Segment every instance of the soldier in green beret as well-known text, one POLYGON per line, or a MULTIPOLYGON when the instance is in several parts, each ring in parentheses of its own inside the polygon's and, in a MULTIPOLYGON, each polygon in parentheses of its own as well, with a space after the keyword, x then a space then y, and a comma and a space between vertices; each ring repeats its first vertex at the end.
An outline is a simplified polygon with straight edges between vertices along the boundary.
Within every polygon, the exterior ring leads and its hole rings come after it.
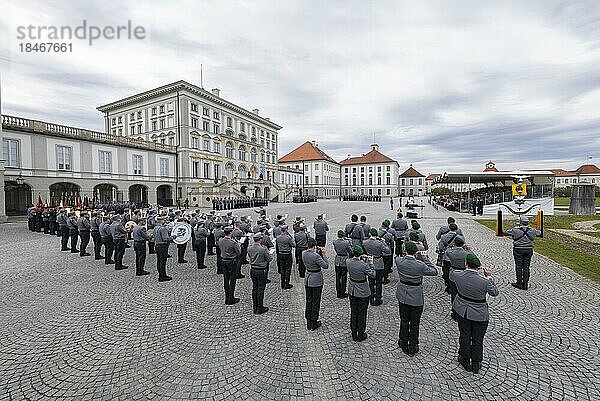
POLYGON ((345 238, 345 234, 344 230, 339 230, 337 233, 337 239, 333 241, 333 246, 336 254, 334 262, 336 277, 336 286, 337 298, 346 298, 347 296, 346 290, 347 278, 347 269, 346 262, 349 257, 351 257, 352 250, 351 241, 345 238))

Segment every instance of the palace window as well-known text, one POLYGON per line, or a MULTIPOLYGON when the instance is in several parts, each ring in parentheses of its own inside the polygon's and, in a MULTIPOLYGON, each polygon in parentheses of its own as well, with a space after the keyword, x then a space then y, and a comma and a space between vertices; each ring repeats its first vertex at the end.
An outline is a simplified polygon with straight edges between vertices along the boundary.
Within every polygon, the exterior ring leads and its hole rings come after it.
POLYGON ((99 165, 100 173, 111 173, 112 171, 112 152, 108 151, 99 151, 99 165))
POLYGON ((56 145, 56 154, 57 166, 58 170, 62 170, 69 171, 72 169, 72 149, 71 147, 56 145))
POLYGON ((141 155, 133 155, 133 174, 136 175, 140 175, 142 174, 143 166, 143 159, 141 155))
POLYGON ((166 158, 160 158, 159 162, 160 164, 160 176, 165 177, 169 175, 169 160, 166 158))

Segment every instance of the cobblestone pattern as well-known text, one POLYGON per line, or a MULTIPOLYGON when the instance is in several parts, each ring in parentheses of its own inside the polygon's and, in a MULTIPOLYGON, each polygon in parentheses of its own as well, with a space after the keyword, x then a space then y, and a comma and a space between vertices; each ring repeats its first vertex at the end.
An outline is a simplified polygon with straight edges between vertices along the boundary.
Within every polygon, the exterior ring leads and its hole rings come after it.
MULTIPOLYGON (((272 309, 264 315, 252 315, 249 275, 238 282, 237 295, 243 300, 234 306, 223 305, 222 277, 215 274, 215 257, 208 257, 209 270, 197 270, 194 263, 178 265, 173 257, 168 262, 168 272, 175 279, 166 283, 158 283, 154 255, 147 256, 151 276, 134 277, 132 248, 127 250, 125 261, 131 268, 122 272, 79 255, 59 252, 59 238, 28 232, 24 223, 0 225, 0 235, 6 239, 0 245, 2 281, 0 285, 0 399, 189 399, 234 400, 256 399, 361 400, 465 400, 599 400, 600 286, 536 254, 533 260, 529 292, 513 289, 509 284, 514 278, 510 239, 497 239, 491 231, 464 216, 458 216, 458 222, 484 263, 493 267, 501 295, 490 301, 491 319, 486 340, 482 371, 476 376, 466 372, 456 363, 458 328, 449 316, 449 296, 443 292, 442 275, 424 279, 426 303, 421 326, 421 353, 409 358, 397 346, 399 319, 394 293, 397 276, 384 289, 384 306, 368 307, 368 339, 361 343, 352 342, 349 327, 349 303, 335 297, 334 270, 326 272, 321 318, 323 325, 318 331, 307 332, 303 315, 304 289, 294 268, 292 290, 280 290, 276 270, 272 267, 264 304, 272 309)), ((309 205, 271 205, 268 213, 287 212, 292 216, 304 214, 310 222, 315 214, 326 212, 333 234, 353 213, 366 214, 372 224, 393 216, 386 202, 378 203, 320 201, 309 205)), ((448 213, 429 209, 421 223, 431 241, 448 213)), ((187 260, 195 260, 189 249, 187 260)))

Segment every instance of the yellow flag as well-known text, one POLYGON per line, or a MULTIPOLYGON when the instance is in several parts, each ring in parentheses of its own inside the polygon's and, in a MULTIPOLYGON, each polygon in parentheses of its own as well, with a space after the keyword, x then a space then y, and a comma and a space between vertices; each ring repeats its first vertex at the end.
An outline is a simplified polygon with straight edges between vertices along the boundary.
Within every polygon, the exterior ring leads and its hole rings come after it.
POLYGON ((513 184, 512 187, 512 192, 513 196, 524 196, 527 194, 526 185, 527 184, 520 183, 518 184, 513 184))

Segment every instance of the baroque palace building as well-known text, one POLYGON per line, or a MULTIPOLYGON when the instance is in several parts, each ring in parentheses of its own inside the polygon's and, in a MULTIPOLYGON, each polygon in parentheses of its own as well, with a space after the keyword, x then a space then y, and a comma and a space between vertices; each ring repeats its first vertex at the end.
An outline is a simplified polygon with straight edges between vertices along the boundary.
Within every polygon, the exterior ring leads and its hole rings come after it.
POLYGON ((386 197, 398 197, 398 179, 399 167, 398 162, 381 153, 377 144, 372 144, 369 152, 360 156, 354 157, 349 156, 341 161, 343 180, 342 185, 343 191, 343 195, 376 195, 386 197))
POLYGON ((219 89, 209 91, 184 81, 178 81, 97 107, 104 115, 106 132, 115 137, 123 137, 175 147, 177 156, 176 171, 176 199, 183 203, 187 198, 190 205, 208 206, 213 197, 234 196, 253 196, 282 201, 291 197, 295 191, 293 182, 297 181, 300 173, 293 168, 280 171, 277 160, 279 130, 283 127, 259 115, 259 109, 247 110, 222 98, 219 89))

